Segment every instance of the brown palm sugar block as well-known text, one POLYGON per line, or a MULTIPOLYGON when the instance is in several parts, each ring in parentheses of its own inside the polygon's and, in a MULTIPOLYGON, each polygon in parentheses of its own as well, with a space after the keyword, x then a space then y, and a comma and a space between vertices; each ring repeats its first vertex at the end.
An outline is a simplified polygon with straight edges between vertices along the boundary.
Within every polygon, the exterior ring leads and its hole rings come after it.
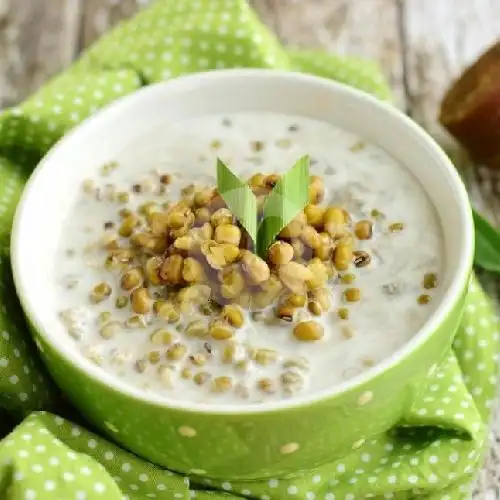
POLYGON ((442 101, 439 119, 443 126, 467 149, 473 160, 495 169, 500 169, 500 42, 498 42, 473 63, 450 88, 442 101))

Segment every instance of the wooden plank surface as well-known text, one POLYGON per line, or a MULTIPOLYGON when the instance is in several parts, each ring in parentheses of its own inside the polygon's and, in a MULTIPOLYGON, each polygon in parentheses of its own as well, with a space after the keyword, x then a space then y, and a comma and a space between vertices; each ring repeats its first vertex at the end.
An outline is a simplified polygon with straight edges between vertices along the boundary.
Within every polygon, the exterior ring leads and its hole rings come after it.
MULTIPOLYGON (((445 147, 463 170, 474 204, 500 225, 500 197, 494 194, 491 174, 479 169, 472 169, 466 158, 436 123, 436 112, 443 92, 452 79, 487 46, 500 36, 500 2, 496 0, 459 1, 455 0, 252 0, 252 4, 263 20, 285 44, 325 50, 338 53, 359 55, 378 61, 394 90, 398 104, 429 130, 445 147)), ((0 106, 5 107, 21 100, 51 76, 67 66, 80 50, 86 47, 122 19, 130 16, 151 0, 0 0, 0 106)), ((485 467, 480 475, 475 498, 479 500, 497 499, 500 491, 500 450, 495 443, 500 440, 500 416, 497 408, 491 451, 485 467)), ((488 283, 490 292, 498 297, 497 282, 488 283)))
POLYGON ((394 91, 397 103, 402 108, 406 107, 406 99, 403 78, 403 62, 401 41, 398 20, 399 14, 397 0, 336 0, 332 1, 312 0, 271 0, 278 35, 285 44, 311 48, 318 48, 335 53, 355 55, 375 60, 379 62, 394 91))
POLYGON ((0 107, 10 106, 18 102, 41 85, 51 76, 59 72, 72 61, 77 52, 79 32, 79 27, 81 20, 81 0, 50 0, 50 9, 44 1, 32 0, 0 0, 0 107))
POLYGON ((262 21, 271 29, 276 32, 277 23, 277 19, 276 15, 278 12, 275 8, 272 0, 249 0, 249 3, 252 7, 257 13, 262 21))
POLYGON ((140 7, 148 4, 148 1, 128 0, 84 0, 84 6, 82 16, 80 39, 82 49, 87 47, 122 19, 127 18, 134 14, 140 7))

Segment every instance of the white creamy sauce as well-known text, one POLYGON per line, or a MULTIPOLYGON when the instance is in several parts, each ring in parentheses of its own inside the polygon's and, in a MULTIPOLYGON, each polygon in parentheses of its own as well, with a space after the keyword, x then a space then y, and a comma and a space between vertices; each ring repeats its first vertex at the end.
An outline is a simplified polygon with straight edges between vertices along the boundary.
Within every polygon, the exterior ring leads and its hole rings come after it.
MULTIPOLYGON (((153 191, 158 189, 158 172, 174 175, 174 182, 163 195, 151 193, 132 194, 129 206, 97 199, 82 192, 66 222, 57 262, 54 286, 58 287, 60 311, 65 311, 62 320, 70 328, 84 355, 100 359, 102 368, 129 383, 160 394, 167 398, 239 405, 285 398, 282 389, 267 395, 255 389, 256 380, 261 376, 278 377, 283 371, 283 360, 302 357, 308 361, 309 369, 301 372, 305 382, 301 395, 328 388, 354 376, 389 357, 411 339, 433 312, 441 297, 441 289, 425 290, 421 284, 426 273, 442 273, 442 233, 434 208, 416 179, 400 164, 375 145, 361 143, 359 137, 331 125, 306 119, 265 113, 243 113, 229 116, 208 116, 174 126, 169 125, 128 146, 116 160, 119 166, 106 177, 101 176, 97 164, 94 179, 98 185, 113 184, 117 190, 129 190, 131 185, 151 178, 153 191), (268 366, 256 366, 248 373, 240 373, 230 365, 221 364, 217 355, 222 347, 216 342, 210 342, 215 356, 206 366, 192 371, 206 370, 214 376, 227 375, 250 389, 249 399, 240 398, 234 391, 217 394, 177 375, 186 363, 180 363, 171 387, 166 387, 158 377, 158 365, 148 367, 144 373, 137 373, 135 362, 157 348, 148 340, 151 332, 164 325, 189 347, 190 353, 203 352, 203 342, 197 339, 188 339, 172 325, 157 322, 145 328, 126 329, 107 341, 100 336, 97 317, 100 312, 111 311, 115 320, 124 321, 131 315, 129 308, 115 310, 115 298, 121 294, 117 277, 103 268, 105 251, 89 248, 101 238, 105 221, 119 223, 118 210, 124 206, 135 207, 152 199, 159 202, 178 201, 179 189, 191 183, 201 186, 213 186, 215 182, 215 160, 218 155, 228 163, 233 171, 246 179, 256 172, 279 173, 288 170, 303 153, 312 157, 311 174, 323 177, 326 189, 324 204, 342 206, 355 220, 369 218, 372 210, 377 208, 384 216, 375 221, 372 239, 359 242, 359 249, 368 251, 373 257, 370 266, 348 270, 356 275, 355 285, 363 293, 360 301, 349 305, 349 320, 338 319, 338 308, 344 306, 342 294, 346 287, 336 281, 331 285, 333 305, 330 311, 316 319, 325 327, 325 337, 319 341, 308 343, 296 341, 290 324, 272 326, 246 318, 245 326, 237 331, 235 340, 255 347, 275 349, 280 357, 278 363, 268 366), (88 295, 93 286, 104 281, 111 285, 114 291, 109 299, 97 305, 90 305, 88 295), (405 230, 392 234, 386 229, 391 222, 403 222, 405 230), (416 300, 422 293, 432 296, 430 304, 420 305, 416 300), (252 141, 262 141, 264 147, 256 153, 250 146, 252 141), (353 335, 346 339, 346 326, 353 335), (213 149, 214 141, 220 141, 220 147, 213 149)), ((304 309, 304 318, 313 317, 304 309)))

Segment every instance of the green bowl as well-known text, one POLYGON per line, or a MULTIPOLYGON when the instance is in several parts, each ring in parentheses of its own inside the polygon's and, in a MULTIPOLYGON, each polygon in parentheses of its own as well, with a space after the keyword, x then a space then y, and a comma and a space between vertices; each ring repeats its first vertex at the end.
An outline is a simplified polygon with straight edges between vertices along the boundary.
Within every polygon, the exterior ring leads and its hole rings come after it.
POLYGON ((473 245, 473 226, 467 194, 459 176, 444 153, 424 131, 396 109, 356 90, 321 78, 285 72, 262 70, 228 70, 191 75, 148 87, 117 101, 82 124, 61 140, 42 161, 29 181, 16 214, 12 237, 12 263, 16 286, 36 343, 48 369, 55 380, 85 417, 122 446, 147 459, 176 471, 215 478, 246 479, 285 475, 316 467, 341 457, 367 439, 405 421, 405 416, 426 377, 435 369, 449 348, 460 319, 472 265, 473 245), (160 127, 166 119, 180 121, 210 113, 225 113, 262 110, 318 119, 346 128, 377 144, 406 166, 421 182, 437 210, 444 234, 445 269, 442 284, 446 291, 439 305, 421 330, 394 355, 365 373, 327 390, 289 400, 263 404, 231 407, 169 400, 139 390, 106 373, 81 355, 58 321, 55 291, 42 288, 42 284, 50 282, 56 247, 62 232, 62 214, 68 213, 82 180, 91 169, 113 157, 125 145, 160 127))

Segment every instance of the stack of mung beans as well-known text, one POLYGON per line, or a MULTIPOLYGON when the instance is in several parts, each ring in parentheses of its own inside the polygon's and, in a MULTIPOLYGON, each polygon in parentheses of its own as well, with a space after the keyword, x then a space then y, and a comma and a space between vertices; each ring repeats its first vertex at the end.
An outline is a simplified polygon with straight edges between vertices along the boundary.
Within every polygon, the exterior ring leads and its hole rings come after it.
MULTIPOLYGON (((244 346, 245 356, 240 355, 241 345, 238 341, 238 330, 244 327, 246 321, 265 321, 290 326, 291 334, 297 342, 312 343, 321 341, 325 334, 322 324, 314 319, 335 307, 339 320, 349 320, 349 304, 361 300, 362 292, 355 286, 355 275, 351 269, 369 266, 372 258, 368 252, 358 249, 357 241, 372 239, 374 223, 382 215, 374 209, 370 218, 356 221, 342 207, 321 205, 325 191, 323 178, 311 175, 308 190, 309 202, 279 234, 263 259, 253 251, 253 243, 228 208, 215 188, 198 188, 193 185, 183 186, 179 202, 147 202, 132 210, 128 203, 131 197, 148 189, 136 183, 127 191, 112 194, 123 207, 119 211, 119 221, 106 221, 101 242, 106 255, 104 266, 111 274, 110 280, 98 283, 89 292, 90 303, 98 305, 113 300, 115 310, 129 311, 126 321, 118 321, 111 310, 99 314, 100 336, 109 340, 126 329, 143 328, 156 324, 160 326, 149 335, 155 349, 134 362, 137 373, 145 372, 150 365, 158 365, 158 374, 167 386, 171 383, 174 368, 179 367, 181 377, 201 386, 210 381, 213 392, 226 392, 233 389, 242 397, 248 397, 248 388, 234 385, 232 377, 225 375, 214 377, 203 368, 214 354, 217 345, 221 363, 242 371, 249 370, 249 362, 263 367, 278 363, 279 354, 272 349, 244 346), (179 340, 179 334, 185 338, 198 339, 203 343, 203 352, 190 352, 187 343, 179 340), (332 304, 331 288, 336 283, 344 285, 342 304, 332 304)), ((302 358, 281 360, 284 369, 279 378, 286 392, 292 394, 302 387, 301 371, 308 371, 308 362, 302 358)), ((261 207, 279 178, 277 174, 265 175, 259 172, 247 180, 261 207)), ((257 388, 264 393, 276 392, 276 382, 269 376, 257 380, 257 388)), ((84 191, 99 198, 103 192, 91 181, 85 181, 84 191)), ((161 174, 158 181, 165 193, 174 180, 171 175, 161 174)), ((400 222, 387 226, 390 233, 404 230, 400 222)), ((117 165, 111 164, 104 167, 111 172, 117 165)))

